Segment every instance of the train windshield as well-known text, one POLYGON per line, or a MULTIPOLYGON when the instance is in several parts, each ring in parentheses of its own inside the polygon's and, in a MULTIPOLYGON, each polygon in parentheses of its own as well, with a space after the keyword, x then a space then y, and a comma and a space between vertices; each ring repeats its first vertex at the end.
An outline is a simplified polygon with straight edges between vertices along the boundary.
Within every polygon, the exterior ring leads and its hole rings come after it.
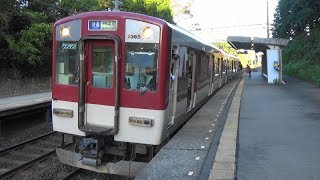
POLYGON ((141 91, 145 92, 146 91, 156 91, 158 78, 157 79, 158 69, 158 44, 151 44, 131 43, 127 43, 126 48, 126 59, 125 72, 124 85, 125 89, 141 91))
POLYGON ((78 46, 77 42, 71 42, 61 41, 57 43, 57 83, 61 84, 72 85, 77 85, 76 78, 77 67, 79 66, 78 50, 78 46))

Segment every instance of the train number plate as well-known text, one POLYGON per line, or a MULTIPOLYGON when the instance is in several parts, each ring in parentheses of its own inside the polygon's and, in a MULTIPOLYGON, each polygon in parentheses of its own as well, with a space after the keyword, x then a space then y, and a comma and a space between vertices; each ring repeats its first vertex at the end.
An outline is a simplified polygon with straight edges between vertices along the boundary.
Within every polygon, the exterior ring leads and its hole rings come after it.
POLYGON ((73 116, 73 112, 72 110, 64 109, 54 108, 53 110, 53 114, 57 116, 63 117, 67 117, 72 118, 73 116))
POLYGON ((76 49, 77 48, 77 44, 66 43, 62 43, 62 49, 76 49))

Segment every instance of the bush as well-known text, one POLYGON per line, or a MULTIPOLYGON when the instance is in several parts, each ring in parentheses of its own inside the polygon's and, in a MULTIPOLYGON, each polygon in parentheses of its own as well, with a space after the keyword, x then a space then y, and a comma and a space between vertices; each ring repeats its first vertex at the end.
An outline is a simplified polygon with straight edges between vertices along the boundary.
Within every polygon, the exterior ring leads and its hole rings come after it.
POLYGON ((315 70, 312 78, 313 82, 315 82, 319 87, 320 85, 320 67, 318 64, 315 68, 315 70))
POLYGON ((283 67, 284 73, 290 76, 296 77, 300 79, 309 81, 313 82, 319 86, 320 86, 320 30, 320 26, 319 26, 313 30, 315 31, 310 32, 310 35, 300 35, 294 38, 283 51, 283 67))

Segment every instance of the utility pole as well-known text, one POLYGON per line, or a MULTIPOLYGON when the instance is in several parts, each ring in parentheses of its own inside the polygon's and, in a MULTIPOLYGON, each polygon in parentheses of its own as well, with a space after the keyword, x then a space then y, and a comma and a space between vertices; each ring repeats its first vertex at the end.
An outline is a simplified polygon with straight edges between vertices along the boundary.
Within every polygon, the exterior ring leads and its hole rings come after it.
POLYGON ((268 8, 269 10, 268 4, 268 0, 267 1, 267 38, 269 38, 269 11, 268 8))

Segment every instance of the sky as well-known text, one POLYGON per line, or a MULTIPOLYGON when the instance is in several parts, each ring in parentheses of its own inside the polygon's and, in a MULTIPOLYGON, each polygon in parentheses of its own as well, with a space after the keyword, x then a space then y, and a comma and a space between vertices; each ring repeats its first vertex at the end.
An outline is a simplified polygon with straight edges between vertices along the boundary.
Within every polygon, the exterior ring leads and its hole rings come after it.
MULTIPOLYGON (((211 41, 225 41, 228 36, 236 36, 259 37, 267 37, 267 0, 172 0, 176 14, 174 21, 180 26, 190 31, 194 34, 204 39, 211 41), (192 16, 177 13, 177 9, 182 9, 190 4, 190 13, 192 16)), ((279 0, 268 0, 269 4, 269 23, 272 24, 274 12, 279 0)))

